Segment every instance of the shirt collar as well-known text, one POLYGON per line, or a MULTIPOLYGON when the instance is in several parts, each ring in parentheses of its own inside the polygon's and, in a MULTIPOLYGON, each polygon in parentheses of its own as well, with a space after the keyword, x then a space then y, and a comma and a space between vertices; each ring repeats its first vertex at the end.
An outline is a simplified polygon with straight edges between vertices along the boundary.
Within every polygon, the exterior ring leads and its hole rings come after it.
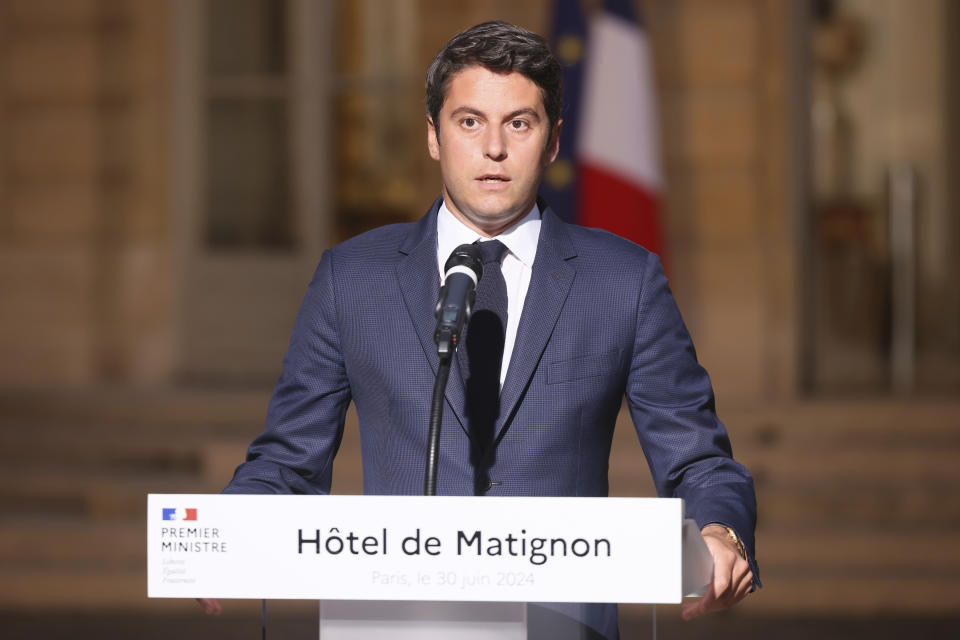
POLYGON ((437 222, 438 238, 438 259, 441 275, 443 271, 443 266, 449 256, 456 247, 462 244, 470 244, 478 240, 498 239, 507 247, 511 254, 527 267, 532 268, 536 254, 541 224, 541 214, 536 202, 529 213, 505 231, 493 238, 486 238, 468 227, 453 215, 444 202, 439 209, 437 222))

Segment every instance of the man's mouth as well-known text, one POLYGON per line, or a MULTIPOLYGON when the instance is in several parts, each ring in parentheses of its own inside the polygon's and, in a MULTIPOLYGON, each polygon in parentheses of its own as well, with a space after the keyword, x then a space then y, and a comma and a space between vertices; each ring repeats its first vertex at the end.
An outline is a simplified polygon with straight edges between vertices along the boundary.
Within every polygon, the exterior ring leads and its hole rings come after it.
POLYGON ((507 182, 510 180, 507 178, 502 176, 489 175, 485 176, 482 176, 478 179, 483 182, 488 183, 494 183, 507 182))

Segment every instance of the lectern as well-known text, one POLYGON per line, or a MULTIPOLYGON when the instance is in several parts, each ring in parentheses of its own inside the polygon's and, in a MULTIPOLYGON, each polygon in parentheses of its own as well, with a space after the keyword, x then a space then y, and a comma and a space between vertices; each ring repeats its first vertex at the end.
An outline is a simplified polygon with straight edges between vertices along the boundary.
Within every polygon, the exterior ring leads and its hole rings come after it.
POLYGON ((154 494, 148 495, 148 596, 184 598, 320 599, 322 640, 459 638, 469 640, 526 637, 526 602, 679 603, 685 595, 701 595, 711 578, 712 560, 695 523, 684 519, 683 500, 647 498, 437 497, 404 496, 305 496, 154 494))

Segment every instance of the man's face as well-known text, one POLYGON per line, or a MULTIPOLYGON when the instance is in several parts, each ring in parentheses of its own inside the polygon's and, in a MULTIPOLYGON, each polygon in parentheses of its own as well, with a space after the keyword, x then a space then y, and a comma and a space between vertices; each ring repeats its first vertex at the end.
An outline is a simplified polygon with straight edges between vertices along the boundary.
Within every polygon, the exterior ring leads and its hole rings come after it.
POLYGON ((495 73, 482 66, 470 66, 456 73, 450 79, 442 108, 435 123, 428 120, 428 146, 431 157, 440 162, 444 199, 449 210, 466 225, 490 238, 506 229, 532 208, 543 171, 557 157, 560 122, 551 133, 540 90, 534 82, 520 73, 495 73))

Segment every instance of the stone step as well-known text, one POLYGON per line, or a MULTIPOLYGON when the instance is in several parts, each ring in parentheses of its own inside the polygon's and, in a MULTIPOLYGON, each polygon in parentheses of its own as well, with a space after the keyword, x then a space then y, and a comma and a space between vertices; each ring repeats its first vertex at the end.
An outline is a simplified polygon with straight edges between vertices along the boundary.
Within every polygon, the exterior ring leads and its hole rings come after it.
POLYGON ((960 403, 953 401, 906 401, 873 400, 869 401, 814 401, 790 405, 777 405, 766 407, 720 407, 720 414, 729 431, 739 437, 770 442, 850 442, 859 446, 869 446, 871 442, 890 443, 908 443, 918 439, 932 439, 960 443, 960 403))
POLYGON ((150 610, 154 602, 146 597, 146 568, 109 568, 95 567, 50 569, 34 567, 14 567, 0 566, 0 604, 5 610, 55 609, 78 610, 112 610, 130 608, 150 610))
POLYGON ((758 550, 763 559, 762 570, 778 573, 800 573, 811 570, 850 573, 855 571, 896 574, 930 571, 938 574, 951 572, 955 575, 960 573, 960 533, 937 531, 902 532, 886 530, 877 531, 872 529, 852 530, 823 529, 802 531, 761 529, 757 536, 758 550))
MULTIPOLYGON (((758 485, 770 479, 782 482, 789 480, 798 484, 808 481, 818 483, 829 481, 839 485, 873 483, 876 487, 938 484, 960 487, 960 449, 945 449, 932 446, 926 449, 900 450, 893 447, 888 449, 848 450, 843 448, 810 450, 783 448, 766 449, 739 446, 735 457, 750 470, 758 485)), ((611 452, 611 465, 617 473, 632 474, 645 478, 650 475, 638 444, 617 440, 611 452)))
POLYGON ((164 473, 120 474, 102 471, 85 473, 81 476, 58 468, 30 468, 26 469, 0 469, 0 512, 6 516, 46 516, 100 518, 142 518, 146 510, 146 497, 148 493, 199 493, 212 492, 196 474, 164 473))
POLYGON ((47 417, 22 417, 12 421, 7 417, 0 417, 0 437, 12 443, 41 441, 55 447, 61 442, 71 443, 103 437, 120 438, 132 441, 167 443, 219 437, 242 437, 251 438, 263 431, 264 422, 262 415, 242 416, 205 420, 199 416, 194 421, 172 422, 140 418, 126 422, 116 422, 109 420, 87 422, 66 418, 61 422, 49 422, 47 417))
POLYGON ((145 472, 200 473, 203 465, 203 448, 205 443, 199 439, 192 442, 183 441, 174 443, 113 438, 108 442, 92 441, 88 438, 66 438, 58 440, 53 444, 34 446, 24 438, 18 438, 13 442, 8 438, 0 438, 2 466, 9 469, 25 469, 43 465, 56 465, 62 469, 81 473, 98 470, 102 471, 138 473, 145 472))
POLYGON ((108 519, 96 521, 86 519, 48 518, 7 518, 0 525, 0 566, 12 569, 43 569, 48 571, 96 569, 115 571, 142 571, 146 565, 145 519, 108 519))
POLYGON ((31 442, 24 436, 13 437, 0 436, 0 467, 11 474, 20 473, 29 474, 36 468, 54 468, 78 477, 106 473, 137 476, 145 473, 154 474, 195 475, 213 481, 220 488, 228 481, 233 468, 242 461, 250 439, 242 436, 235 437, 194 435, 188 438, 174 438, 152 434, 125 434, 100 437, 83 434, 71 434, 56 440, 54 444, 31 442))
POLYGON ((832 482, 839 486, 870 483, 879 488, 890 486, 914 486, 937 484, 960 487, 960 449, 929 448, 925 449, 899 450, 893 447, 882 450, 847 449, 839 448, 820 451, 781 447, 775 449, 761 450, 740 447, 736 456, 751 472, 759 485, 770 477, 782 482, 790 480, 798 484, 808 480, 813 483, 832 482))
POLYGON ((826 481, 818 486, 781 484, 771 481, 758 489, 759 525, 784 530, 794 527, 800 529, 827 527, 839 529, 885 530, 891 528, 899 530, 917 531, 927 529, 960 530, 960 502, 956 498, 956 488, 947 486, 933 486, 889 487, 882 491, 871 485, 856 485, 838 486, 826 481))
POLYGON ((869 572, 853 575, 848 572, 809 571, 802 576, 793 571, 766 570, 760 565, 764 588, 751 595, 738 606, 737 615, 768 615, 793 616, 827 615, 850 616, 934 616, 955 615, 960 608, 960 589, 956 589, 956 573, 907 572, 891 575, 879 575, 869 572))
POLYGON ((210 433, 236 434, 238 427, 246 431, 253 424, 261 431, 271 389, 231 390, 201 389, 142 389, 97 387, 79 389, 0 391, 0 427, 37 426, 54 430, 70 430, 120 427, 122 432, 151 430, 159 425, 172 430, 191 432, 198 429, 210 433))
MULTIPOLYGON (((845 402, 812 401, 799 404, 774 405, 765 407, 720 406, 719 414, 733 440, 734 448, 748 444, 813 444, 820 446, 826 443, 851 444, 857 447, 886 446, 893 444, 909 447, 912 443, 928 441, 960 446, 960 401, 891 401, 845 402)), ((618 418, 618 429, 634 432, 629 413, 624 407, 618 418)))

